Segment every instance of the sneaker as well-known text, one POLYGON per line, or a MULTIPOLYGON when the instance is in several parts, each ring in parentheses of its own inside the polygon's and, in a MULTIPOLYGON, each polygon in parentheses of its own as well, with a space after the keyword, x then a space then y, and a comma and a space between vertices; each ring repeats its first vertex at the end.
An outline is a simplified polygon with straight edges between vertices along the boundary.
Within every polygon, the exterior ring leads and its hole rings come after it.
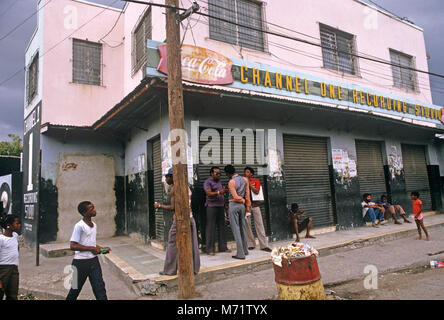
POLYGON ((211 256, 215 256, 215 253, 213 252, 209 252, 208 255, 211 256))
POLYGON ((256 248, 254 247, 248 247, 248 250, 254 250, 256 248))
POLYGON ((387 224, 388 221, 386 220, 384 220, 379 222, 381 223, 379 224, 383 225, 387 224))
POLYGON ((372 227, 376 228, 380 228, 379 227, 377 223, 372 223, 372 227))
POLYGON ((267 248, 260 249, 263 251, 270 252, 273 251, 271 249, 267 247, 267 248))

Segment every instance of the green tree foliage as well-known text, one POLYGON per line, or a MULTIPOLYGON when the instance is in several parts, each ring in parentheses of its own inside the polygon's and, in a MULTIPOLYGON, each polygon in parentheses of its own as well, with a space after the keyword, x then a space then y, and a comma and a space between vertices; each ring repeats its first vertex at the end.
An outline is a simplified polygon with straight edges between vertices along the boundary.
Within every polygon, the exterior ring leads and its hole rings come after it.
POLYGON ((8 134, 8 137, 12 139, 12 141, 0 141, 0 155, 4 155, 19 156, 23 149, 22 143, 22 139, 18 136, 13 134, 8 134))

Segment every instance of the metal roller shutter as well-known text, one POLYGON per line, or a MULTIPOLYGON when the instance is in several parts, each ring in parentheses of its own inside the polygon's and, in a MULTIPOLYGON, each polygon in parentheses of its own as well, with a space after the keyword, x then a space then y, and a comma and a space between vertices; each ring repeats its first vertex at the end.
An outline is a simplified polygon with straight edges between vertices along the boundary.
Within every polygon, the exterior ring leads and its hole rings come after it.
MULTIPOLYGON (((228 179, 223 171, 226 164, 219 163, 221 164, 211 164, 207 165, 203 164, 199 164, 198 171, 198 180, 197 184, 198 190, 203 190, 203 184, 210 175, 210 170, 212 166, 218 166, 221 170, 221 179, 223 187, 228 185, 228 179)), ((264 185, 264 181, 263 176, 257 175, 258 171, 258 167, 256 163, 241 164, 234 164, 234 140, 232 137, 231 148, 232 152, 231 157, 231 163, 235 168, 237 173, 243 176, 243 171, 246 166, 252 167, 255 171, 255 178, 259 179, 262 186, 264 185)), ((246 153, 255 152, 254 146, 246 146, 246 139, 243 139, 242 144, 242 162, 244 163, 247 161, 246 157, 246 153)), ((269 233, 269 219, 265 209, 264 203, 260 205, 264 225, 267 236, 269 233)), ((218 130, 221 138, 220 145, 221 145, 220 160, 223 163, 223 156, 222 152, 223 144, 223 138, 222 130, 218 130)), ((226 228, 227 236, 227 240, 231 241, 234 239, 231 231, 229 227, 226 228)), ((205 145, 211 141, 200 141, 199 148, 199 153, 205 145)), ((255 236, 256 234, 253 221, 253 232, 255 236)), ((201 128, 202 132, 205 128, 201 128)))
POLYGON ((370 193, 373 201, 379 201, 382 194, 386 194, 386 183, 384 171, 381 147, 381 143, 377 141, 356 140, 357 164, 357 170, 359 181, 361 194, 370 193))
POLYGON ((328 164, 327 139, 318 137, 309 137, 289 135, 284 135, 283 139, 284 145, 284 176, 286 185, 287 199, 287 204, 298 203, 300 208, 308 211, 308 215, 312 218, 314 227, 329 226, 334 224, 333 210, 331 199, 331 191, 329 169, 328 164))
MULTIPOLYGON (((162 181, 161 156, 161 147, 160 138, 158 138, 153 141, 153 155, 154 191, 154 201, 157 202, 162 203, 162 197, 163 195, 162 190, 163 186, 162 181)), ((162 210, 158 210, 155 215, 156 235, 156 239, 162 240, 164 232, 164 222, 162 210)))
POLYGON ((405 174, 406 188, 408 195, 413 191, 418 191, 420 194, 420 198, 423 203, 423 210, 425 211, 432 210, 432 206, 430 188, 428 177, 427 167, 425 153, 425 146, 419 145, 412 145, 402 144, 402 149, 403 165, 405 174))

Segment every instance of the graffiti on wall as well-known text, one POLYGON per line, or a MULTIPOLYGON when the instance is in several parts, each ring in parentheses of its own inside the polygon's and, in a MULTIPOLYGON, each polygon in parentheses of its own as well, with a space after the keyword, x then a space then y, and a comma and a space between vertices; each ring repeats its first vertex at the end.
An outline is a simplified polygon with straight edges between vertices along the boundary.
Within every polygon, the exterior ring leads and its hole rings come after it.
POLYGON ((388 160, 389 168, 392 179, 395 179, 397 175, 401 175, 403 168, 402 159, 397 149, 397 147, 392 145, 391 148, 388 158, 388 160))
POLYGON ((352 178, 357 176, 357 172, 356 161, 350 158, 347 151, 342 149, 332 149, 332 155, 333 167, 343 179, 347 179, 352 178))

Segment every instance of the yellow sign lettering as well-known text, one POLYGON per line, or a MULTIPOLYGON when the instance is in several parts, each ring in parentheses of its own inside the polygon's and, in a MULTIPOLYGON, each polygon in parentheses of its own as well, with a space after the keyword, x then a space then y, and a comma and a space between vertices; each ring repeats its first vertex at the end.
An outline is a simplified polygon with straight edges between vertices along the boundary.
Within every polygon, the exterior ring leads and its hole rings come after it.
POLYGON ((275 76, 276 88, 278 89, 282 89, 282 74, 280 73, 276 73, 275 76))
POLYGON ((330 98, 332 99, 336 99, 335 93, 335 89, 334 85, 329 84, 331 85, 329 85, 329 90, 330 98))
POLYGON ((379 105, 379 100, 377 95, 375 94, 374 93, 373 98, 374 107, 378 107, 379 105))
POLYGON ((341 86, 337 86, 338 92, 338 100, 343 100, 342 95, 342 90, 341 86))
POLYGON ((321 82, 320 85, 320 89, 321 95, 322 97, 326 97, 327 94, 326 85, 324 82, 321 82))
POLYGON ((305 94, 308 94, 306 95, 310 94, 309 90, 308 89, 308 83, 307 79, 304 79, 305 89, 305 94))
POLYGON ((300 79, 299 77, 295 77, 295 90, 297 93, 301 93, 300 87, 301 85, 299 81, 300 79))
POLYGON ((353 89, 352 91, 353 97, 353 103, 356 103, 357 105, 358 101, 358 95, 357 90, 353 89))
POLYGON ((418 116, 419 116, 420 110, 419 106, 415 104, 415 115, 418 116))
POLYGON ((268 71, 265 72, 264 86, 269 86, 271 89, 271 82, 270 75, 268 71))
POLYGON ((380 96, 380 104, 381 108, 385 109, 385 100, 383 96, 380 96))
POLYGON ((360 91, 360 101, 363 106, 365 104, 365 100, 364 93, 363 91, 360 91))
POLYGON ((368 106, 372 106, 372 103, 370 99, 370 95, 367 91, 366 95, 367 103, 368 106))
POLYGON ((252 69, 253 73, 253 84, 256 85, 260 85, 260 73, 259 69, 254 68, 252 69))
POLYGON ((291 76, 286 75, 286 90, 288 91, 292 91, 293 89, 293 81, 291 76))
POLYGON ((248 82, 248 78, 244 76, 246 75, 245 74, 248 70, 248 68, 244 65, 242 65, 241 68, 241 81, 242 83, 246 83, 248 82))

